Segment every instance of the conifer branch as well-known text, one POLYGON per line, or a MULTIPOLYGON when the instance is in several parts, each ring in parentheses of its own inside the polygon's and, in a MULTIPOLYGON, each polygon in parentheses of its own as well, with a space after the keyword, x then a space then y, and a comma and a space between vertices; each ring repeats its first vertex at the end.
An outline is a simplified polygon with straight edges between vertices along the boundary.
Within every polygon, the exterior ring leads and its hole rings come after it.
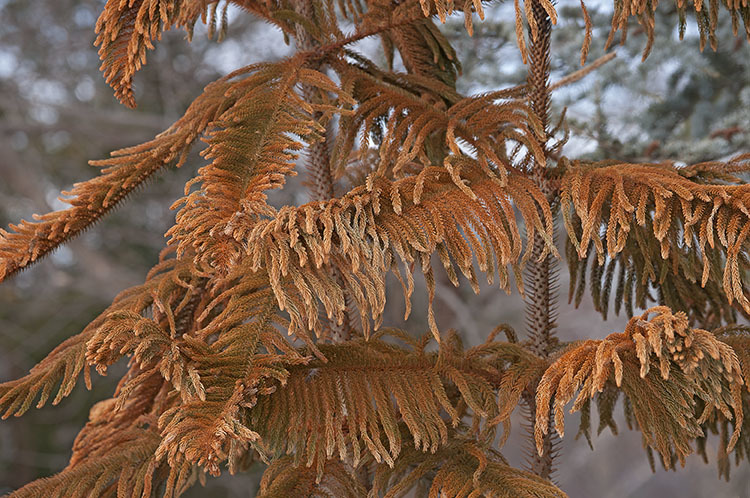
MULTIPOLYGON (((247 249, 246 272, 267 268, 280 307, 291 312, 290 333, 303 328, 317 329, 317 299, 322 303, 327 315, 337 318, 344 308, 343 291, 325 274, 327 265, 333 263, 345 273, 347 288, 357 304, 366 336, 369 329, 369 314, 379 327, 385 303, 385 273, 392 269, 402 282, 399 266, 420 264, 427 281, 430 294, 429 323, 434 335, 439 335, 432 311, 434 287, 429 255, 437 252, 454 285, 459 285, 452 259, 477 292, 478 288, 472 257, 476 253, 480 270, 487 274, 488 282, 492 283, 495 271, 499 272, 501 288, 509 289, 507 265, 511 265, 520 281, 520 267, 530 256, 531 245, 523 253, 523 242, 509 198, 521 212, 527 226, 527 240, 541 232, 551 252, 552 216, 544 198, 531 181, 520 175, 510 175, 504 184, 496 176, 489 176, 476 163, 466 160, 452 174, 440 167, 424 168, 419 175, 393 181, 372 177, 368 185, 356 188, 342 198, 323 203, 312 203, 297 208, 285 207, 267 221, 236 224, 232 236, 247 249), (290 293, 282 284, 283 279, 290 279, 302 301, 290 300, 290 293)), ((407 270, 404 294, 408 304, 413 287, 411 272, 407 270)))
POLYGON ((565 498, 567 495, 549 481, 534 474, 510 467, 502 455, 495 451, 488 451, 473 440, 454 436, 447 444, 434 453, 421 452, 412 448, 405 448, 403 453, 393 468, 383 465, 378 466, 375 476, 373 489, 370 496, 379 496, 384 492, 384 498, 393 498, 404 496, 415 487, 429 492, 429 496, 482 496, 538 498, 565 498))
POLYGON ((322 477, 318 480, 318 473, 316 467, 295 467, 293 457, 286 456, 276 459, 265 471, 261 480, 258 498, 284 498, 296 496, 314 497, 359 498, 367 496, 367 490, 356 478, 351 468, 343 462, 333 459, 326 461, 322 477))
POLYGON ((739 439, 743 419, 742 394, 744 381, 738 357, 732 348, 705 330, 690 328, 685 313, 673 313, 665 306, 648 309, 642 316, 631 319, 623 334, 612 334, 603 340, 590 340, 572 346, 559 357, 545 373, 539 384, 535 433, 538 451, 543 452, 544 436, 548 433, 550 407, 554 407, 554 427, 561 437, 564 433, 564 407, 579 392, 571 411, 579 410, 588 399, 597 396, 610 381, 626 395, 646 444, 660 453, 666 468, 674 466, 673 453, 683 466, 685 457, 692 452, 690 441, 704 435, 701 425, 716 413, 735 421, 735 429, 728 442, 727 451, 731 451, 739 439), (702 412, 696 412, 697 401, 702 404, 702 412))
MULTIPOLYGON (((750 417, 730 419, 717 411, 714 416, 708 418, 702 427, 705 436, 697 439, 697 452, 708 462, 706 441, 710 432, 719 435, 719 441, 716 457, 719 475, 728 481, 730 477, 730 469, 732 459, 737 467, 742 465, 743 460, 750 460, 750 417), (739 431, 740 435, 731 453, 734 458, 730 457, 729 436, 739 431)), ((734 350, 738 357, 745 385, 742 394, 742 413, 750 413, 750 326, 733 324, 721 327, 713 331, 717 339, 727 344, 734 350)))
POLYGON ((235 97, 234 105, 223 113, 207 141, 209 145, 204 153, 205 157, 213 159, 212 163, 201 168, 197 177, 187 184, 185 196, 172 207, 181 206, 177 216, 177 223, 166 233, 181 255, 187 251, 195 253, 196 264, 208 271, 226 273, 238 260, 241 249, 235 240, 229 237, 238 217, 253 218, 273 212, 267 202, 266 190, 283 187, 286 175, 295 175, 293 161, 305 143, 311 144, 322 139, 323 125, 314 119, 315 112, 321 112, 323 122, 338 110, 337 102, 331 100, 318 103, 305 101, 295 90, 297 84, 310 85, 325 91, 338 92, 344 100, 349 99, 323 74, 305 67, 307 60, 304 54, 273 64, 264 64, 243 69, 250 74, 226 92, 235 97), (190 186, 200 183, 200 188, 190 193, 190 186))
POLYGON ((294 466, 316 466, 319 479, 323 476, 327 459, 337 457, 357 468, 368 453, 377 461, 392 466, 397 465, 406 446, 412 446, 419 451, 434 453, 449 443, 450 426, 456 428, 463 417, 471 416, 472 432, 488 440, 494 439, 495 425, 506 421, 510 413, 499 414, 501 405, 496 398, 495 391, 501 381, 498 372, 517 360, 517 346, 506 343, 490 343, 464 352, 455 336, 443 338, 438 353, 426 353, 427 340, 415 341, 402 331, 385 329, 366 341, 361 339, 332 345, 319 345, 327 361, 314 360, 304 365, 288 367, 289 374, 273 393, 259 398, 249 415, 248 426, 258 434, 271 453, 294 455, 294 466), (406 349, 381 340, 390 334, 410 342, 412 347, 406 349), (405 444, 404 439, 410 439, 414 444, 405 444))
POLYGON ((72 198, 62 200, 72 206, 67 209, 53 212, 40 216, 35 215, 36 222, 21 221, 18 225, 10 225, 11 232, 0 229, 0 282, 36 262, 59 246, 81 233, 112 210, 132 192, 142 185, 159 170, 173 164, 178 168, 183 165, 195 141, 235 101, 224 94, 232 87, 231 75, 207 86, 203 93, 189 107, 182 117, 153 140, 140 145, 115 151, 110 159, 91 161, 91 165, 102 167, 102 174, 95 178, 75 184, 71 191, 61 193, 72 198))
POLYGON ((283 8, 282 2, 249 0, 225 0, 225 14, 222 18, 218 33, 216 28, 216 9, 221 0, 203 0, 199 1, 179 0, 107 0, 103 10, 97 21, 95 45, 99 46, 99 55, 102 62, 100 69, 107 82, 115 92, 115 97, 124 105, 131 108, 136 108, 133 86, 134 75, 146 62, 147 49, 155 49, 154 42, 160 40, 163 32, 175 26, 185 29, 190 41, 192 38, 194 26, 199 18, 208 25, 209 39, 217 34, 218 42, 222 40, 226 31, 226 9, 231 2, 275 25, 287 33, 294 30, 288 24, 276 18, 274 12, 283 8))
POLYGON ((99 54, 102 64, 100 69, 108 84, 114 89, 116 98, 123 104, 133 109, 136 105, 132 86, 134 74, 146 63, 146 50, 155 48, 153 42, 161 39, 162 31, 169 30, 173 25, 185 28, 191 37, 193 26, 200 16, 206 23, 208 6, 213 3, 214 9, 220 0, 212 0, 197 2, 182 0, 108 0, 96 23, 97 37, 95 43, 99 47, 99 54))
MULTIPOLYGON (((579 258, 585 258, 592 244, 595 249, 600 267, 607 258, 632 255, 633 259, 658 254, 659 258, 637 263, 644 268, 643 281, 661 282, 664 278, 654 272, 660 259, 671 263, 671 268, 663 264, 661 274, 668 271, 675 273, 682 266, 686 280, 697 282, 714 296, 719 292, 729 304, 736 302, 744 312, 750 312, 750 301, 745 291, 748 266, 748 237, 750 226, 747 185, 725 185, 727 181, 734 183, 740 181, 731 174, 748 169, 750 156, 746 154, 725 163, 705 163, 679 169, 670 164, 623 164, 612 161, 590 164, 575 161, 569 166, 562 180, 561 200, 566 228, 579 258), (690 252, 689 259, 679 257, 686 251, 690 252)), ((699 295, 694 296, 699 305, 705 303, 699 295)), ((641 294, 638 303, 644 303, 645 295, 641 294)), ((632 287, 624 296, 632 295, 632 287)))
POLYGON ((127 107, 134 108, 136 104, 132 87, 133 74, 146 62, 146 48, 153 48, 152 40, 161 38, 161 29, 168 29, 175 21, 179 11, 175 2, 162 2, 158 10, 153 8, 153 2, 140 0, 125 2, 117 0, 110 0, 106 4, 97 22, 96 31, 98 35, 95 44, 100 46, 99 55, 102 62, 101 70, 107 82, 115 91, 115 97, 127 107))
MULTIPOLYGON (((28 410, 35 399, 39 396, 37 408, 44 406, 56 385, 61 384, 52 402, 56 404, 71 393, 82 370, 87 388, 91 389, 91 382, 87 352, 90 342, 99 334, 102 327, 106 327, 111 315, 115 313, 126 313, 139 314, 154 304, 155 297, 183 284, 182 278, 191 278, 184 273, 184 268, 176 264, 175 260, 165 260, 151 270, 145 283, 122 292, 116 297, 112 305, 95 319, 80 333, 66 340, 55 349, 23 378, 0 384, 0 408, 5 419, 11 415, 19 416, 28 410)), ((114 355, 116 351, 107 351, 114 355)))

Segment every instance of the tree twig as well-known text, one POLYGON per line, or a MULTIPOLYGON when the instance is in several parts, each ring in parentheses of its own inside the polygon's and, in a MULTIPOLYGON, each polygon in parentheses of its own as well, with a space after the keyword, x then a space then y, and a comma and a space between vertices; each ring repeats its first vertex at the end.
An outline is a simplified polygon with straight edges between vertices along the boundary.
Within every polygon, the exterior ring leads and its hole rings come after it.
POLYGON ((615 58, 617 53, 611 52, 600 57, 588 65, 566 76, 547 87, 550 92, 554 91, 564 86, 578 81, 587 75, 615 58))

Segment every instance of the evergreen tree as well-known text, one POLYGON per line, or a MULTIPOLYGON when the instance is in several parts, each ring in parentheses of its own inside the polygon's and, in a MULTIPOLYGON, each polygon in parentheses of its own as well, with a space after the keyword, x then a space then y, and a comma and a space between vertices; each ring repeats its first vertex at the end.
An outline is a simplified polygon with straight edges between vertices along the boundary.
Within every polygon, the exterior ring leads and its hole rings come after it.
MULTIPOLYGON (((279 29, 296 44, 297 53, 280 61, 251 65, 212 82, 173 125, 149 142, 112 153, 99 177, 77 184, 69 194, 70 207, 0 231, 0 280, 11 277, 98 221, 144 181, 169 165, 181 166, 195 141, 204 140, 207 163, 186 186, 166 248, 142 285, 126 290, 84 330, 61 344, 23 378, 0 385, 0 406, 5 417, 67 397, 80 377, 91 386, 90 366, 101 374, 125 355, 130 365, 112 398, 96 404, 74 445, 70 465, 55 476, 30 483, 12 496, 174 496, 208 475, 241 470, 259 459, 269 464, 261 484, 260 496, 399 496, 412 489, 435 496, 565 496, 551 481, 567 404, 582 412, 580 433, 590 438, 591 401, 596 402, 601 425, 612 425, 614 404, 622 396, 627 422, 641 432, 648 455, 670 469, 697 450, 705 455, 706 435, 719 434, 719 469, 728 478, 730 457, 739 463, 750 450, 744 411, 748 403, 748 328, 737 324, 750 313, 746 284, 750 193, 741 176, 750 166, 750 154, 692 164, 636 162, 627 148, 602 147, 625 157, 576 159, 565 156, 567 122, 551 123, 551 88, 577 81, 610 58, 604 57, 550 86, 552 33, 559 14, 548 0, 515 1, 515 40, 527 69, 523 84, 467 97, 456 89, 460 67, 455 50, 436 24, 454 11, 463 12, 468 33, 474 32, 474 14, 485 17, 481 2, 372 2, 233 2, 279 29), (440 271, 457 286, 464 277, 478 291, 477 270, 509 292, 514 281, 528 308, 525 336, 501 324, 478 346, 465 348, 459 332, 441 330, 432 306, 440 271), (572 298, 580 300, 588 280, 595 306, 606 317, 610 305, 633 316, 624 331, 601 339, 563 344, 556 335, 557 219, 563 222, 572 298), (382 324, 387 298, 385 278, 390 271, 402 283, 408 316, 417 265, 427 282, 429 332, 420 339, 382 324), (514 469, 499 452, 511 430, 510 415, 519 404, 527 411, 533 443, 527 470, 514 469), (301 156, 307 170, 311 203, 272 208, 267 191, 282 188, 301 156), (376 64, 351 48, 357 41, 376 36, 381 39, 385 64, 376 64)), ((223 37, 228 2, 109 0, 96 25, 104 75, 121 103, 134 108, 133 78, 163 30, 180 26, 190 33, 199 19, 223 37)), ((673 14, 682 33, 688 16, 694 17, 701 42, 716 48, 720 16, 750 36, 750 6, 740 0, 677 3, 673 14)), ((634 16, 647 40, 644 57, 657 49, 655 4, 643 1, 615 2, 607 46, 634 16)), ((648 139, 701 141, 664 130, 672 124, 657 111, 648 139)), ((581 2, 584 36, 581 62, 587 57, 597 20, 581 2)), ((674 101, 686 100, 684 116, 699 112, 689 84, 674 101)), ((598 145, 617 143, 595 128, 598 145)))

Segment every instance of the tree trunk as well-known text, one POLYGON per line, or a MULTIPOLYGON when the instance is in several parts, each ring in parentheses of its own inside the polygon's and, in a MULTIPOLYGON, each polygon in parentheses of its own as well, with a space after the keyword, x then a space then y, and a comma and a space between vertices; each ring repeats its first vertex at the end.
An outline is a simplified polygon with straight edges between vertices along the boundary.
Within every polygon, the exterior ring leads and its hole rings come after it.
MULTIPOLYGON (((526 326, 532 350, 541 357, 548 357, 555 343, 557 284, 557 263, 553 255, 548 253, 540 261, 540 256, 545 253, 545 242, 538 233, 534 238, 531 258, 526 266, 525 287, 526 326)), ((537 139, 545 153, 546 159, 549 117, 549 82, 551 21, 547 13, 538 0, 531 0, 534 20, 537 27, 536 36, 530 33, 531 43, 529 54, 529 66, 527 79, 529 103, 534 113, 541 123, 543 131, 537 139)), ((533 427, 536 416, 535 394, 537 385, 531 385, 524 394, 524 401, 528 407, 530 447, 531 451, 527 463, 529 470, 542 477, 549 479, 554 470, 553 463, 557 438, 554 430, 550 430, 544 439, 542 456, 538 454, 534 441, 533 427)), ((546 163, 534 163, 531 167, 531 176, 556 212, 556 191, 547 176, 547 167, 546 163)))

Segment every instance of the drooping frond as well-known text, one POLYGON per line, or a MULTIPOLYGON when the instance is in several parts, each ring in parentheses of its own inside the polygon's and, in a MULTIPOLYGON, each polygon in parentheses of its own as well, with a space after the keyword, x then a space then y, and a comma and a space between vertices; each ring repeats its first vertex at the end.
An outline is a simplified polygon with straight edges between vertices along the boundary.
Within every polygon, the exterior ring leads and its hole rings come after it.
POLYGON ((125 290, 116 297, 113 303, 80 333, 66 340, 56 348, 43 360, 32 369, 28 375, 20 379, 0 384, 0 409, 3 413, 3 418, 13 415, 19 416, 28 410, 35 399, 39 396, 37 408, 41 408, 47 401, 59 382, 60 386, 52 402, 56 404, 70 394, 83 370, 86 386, 90 389, 91 381, 86 356, 89 342, 96 337, 100 327, 105 326, 111 313, 129 313, 140 314, 154 303, 154 295, 161 291, 181 285, 190 285, 183 270, 175 260, 171 259, 163 262, 153 268, 144 284, 125 290))
MULTIPOLYGON (((170 29, 180 15, 181 10, 187 2, 178 0, 108 0, 96 24, 97 37, 95 44, 100 46, 99 55, 102 62, 101 70, 107 82, 115 91, 115 97, 123 104, 132 108, 136 106, 132 86, 133 75, 146 61, 146 49, 154 49, 153 41, 160 40, 162 31, 170 29)), ((197 16, 198 12, 192 9, 197 16)))
POLYGON ((409 496, 409 491, 427 481, 422 490, 431 497, 465 498, 483 496, 497 498, 563 498, 568 496, 552 483, 532 473, 513 468, 498 452, 484 448, 471 439, 453 436, 449 442, 434 453, 421 452, 412 448, 405 448, 392 468, 385 465, 379 465, 375 475, 371 497, 383 496, 387 498, 395 498, 409 496))
MULTIPOLYGON (((385 49, 388 50, 386 57, 389 62, 389 70, 393 67, 394 49, 398 50, 405 68, 408 73, 440 82, 455 89, 456 80, 461 68, 457 55, 450 43, 445 36, 438 28, 431 19, 423 19, 399 26, 384 32, 380 35, 385 49)), ((377 10, 370 6, 371 15, 393 9, 393 4, 389 2, 371 2, 378 6, 377 10)), ((402 11, 410 7, 409 2, 395 7, 393 14, 393 18, 398 18, 402 11)))
MULTIPOLYGON (((507 360, 506 343, 497 343, 463 351, 455 336, 444 338, 437 353, 424 351, 428 341, 415 342, 407 349, 381 340, 381 335, 391 332, 385 329, 367 341, 361 339, 319 347, 328 361, 314 360, 305 365, 290 367, 287 382, 270 395, 259 397, 257 403, 249 412, 249 427, 258 434, 271 452, 293 454, 295 465, 316 466, 319 476, 323 475, 326 460, 335 456, 356 467, 368 452, 379 462, 393 466, 406 446, 413 446, 421 451, 434 453, 449 441, 449 427, 458 425, 464 416, 472 415, 472 431, 493 439, 499 412, 495 391, 501 381, 501 371, 507 360), (400 422, 408 429, 403 435, 399 427, 400 422), (413 444, 404 443, 407 437, 413 444)), ((397 337, 410 341, 406 334, 398 332, 397 337)))
POLYGON ((220 473, 219 465, 230 458, 237 448, 247 448, 259 439, 258 434, 246 426, 243 408, 252 407, 259 396, 274 391, 268 386, 275 381, 283 384, 288 376, 287 367, 309 361, 285 343, 276 327, 277 324, 283 327, 286 323, 279 317, 275 299, 266 280, 256 284, 254 289, 245 292, 241 310, 226 308, 194 334, 195 338, 184 343, 184 352, 191 360, 188 374, 198 388, 181 392, 182 402, 161 413, 159 423, 162 440, 156 452, 157 459, 166 457, 170 467, 196 463, 214 476, 220 473), (237 312, 245 317, 241 321, 236 318, 237 312))
MULTIPOLYGON (((497 343, 493 341, 494 334, 488 337, 484 347, 493 348, 500 346, 495 354, 507 362, 502 374, 498 391, 498 402, 499 412, 495 421, 505 421, 510 419, 511 414, 520 403, 524 391, 538 381, 549 366, 549 360, 541 358, 522 345, 515 343, 497 343)), ((510 433, 506 430, 504 436, 510 433)))
MULTIPOLYGON (((746 0, 674 0, 678 22, 680 39, 682 40, 686 31, 688 14, 694 15, 700 38, 700 51, 704 49, 707 42, 713 50, 717 50, 717 40, 715 34, 718 24, 720 10, 726 10, 731 17, 733 34, 737 37, 742 22, 746 36, 750 42, 750 3, 746 0)), ((604 49, 611 47, 618 30, 621 34, 620 43, 625 43, 631 17, 636 17, 638 23, 646 33, 648 40, 643 52, 643 61, 647 58, 653 46, 655 35, 655 13, 659 2, 650 0, 615 0, 610 32, 604 49)), ((538 28, 531 11, 534 0, 524 0, 522 9, 520 0, 515 0, 516 20, 516 36, 523 59, 527 60, 527 50, 523 32, 524 20, 528 23, 532 40, 536 39, 538 28)), ((592 22, 585 3, 581 0, 580 4, 585 25, 586 34, 581 54, 581 64, 585 62, 591 43, 592 22)), ((542 0, 541 4, 555 25, 557 17, 553 2, 542 0)))
POLYGON ((34 400, 39 396, 38 409, 45 405, 58 382, 60 386, 53 400, 53 404, 57 404, 60 400, 70 394, 78 381, 79 375, 83 370, 86 387, 90 389, 91 385, 91 377, 89 368, 85 361, 86 343, 96 330, 96 321, 90 324, 84 331, 66 340, 59 345, 40 362, 31 369, 29 374, 20 379, 5 382, 0 385, 0 408, 3 420, 11 415, 20 416, 30 408, 34 400))
POLYGON ((118 402, 115 398, 99 402, 91 408, 89 421, 76 438, 69 465, 58 474, 32 482, 10 495, 16 498, 34 498, 38 497, 65 498, 92 496, 103 497, 133 498, 150 497, 161 481, 168 481, 165 496, 170 497, 177 496, 195 480, 190 468, 168 468, 155 458, 155 451, 160 441, 156 425, 156 415, 168 402, 167 391, 163 389, 163 380, 157 373, 145 376, 138 375, 139 371, 131 368, 129 374, 140 377, 141 381, 133 392, 118 394, 127 398, 118 402))
POLYGON ((264 64, 247 68, 248 76, 226 92, 236 99, 214 124, 216 129, 210 133, 204 156, 213 159, 212 163, 200 169, 197 177, 187 184, 185 196, 174 206, 182 206, 177 216, 177 222, 168 233, 171 238, 170 243, 178 245, 178 254, 195 250, 196 261, 206 268, 214 268, 224 271, 236 263, 240 253, 240 246, 230 236, 238 218, 255 218, 273 212, 266 202, 265 190, 282 187, 286 176, 295 174, 293 162, 304 145, 321 140, 324 127, 313 119, 313 112, 322 113, 320 120, 327 120, 337 109, 335 100, 328 98, 317 104, 306 103, 295 90, 296 85, 303 84, 315 88, 323 98, 329 92, 341 92, 323 73, 304 68, 305 58, 296 57, 274 64, 264 64), (199 183, 200 188, 190 193, 190 187, 199 183))
MULTIPOLYGON (((429 318, 431 330, 438 336, 432 310, 434 286, 430 255, 437 253, 452 282, 458 284, 454 262, 478 293, 478 288, 473 259, 477 258, 479 269, 487 274, 488 282, 492 283, 496 271, 500 274, 500 287, 509 290, 508 265, 513 267, 517 278, 520 266, 529 256, 528 244, 523 255, 523 238, 517 224, 514 208, 520 211, 525 223, 527 239, 540 232, 549 243, 548 250, 554 251, 550 237, 552 222, 549 206, 532 182, 521 175, 511 175, 503 182, 493 175, 487 175, 481 166, 467 159, 450 172, 446 168, 426 167, 417 175, 393 181, 380 177, 371 178, 367 185, 355 188, 342 198, 323 203, 312 203, 298 207, 285 207, 268 220, 235 223, 232 237, 245 247, 249 257, 243 265, 253 272, 263 268, 268 272, 280 307, 289 311, 291 318, 290 333, 302 328, 317 329, 317 300, 321 302, 328 316, 339 320, 344 308, 343 291, 338 284, 328 277, 324 267, 332 263, 343 271, 346 289, 357 305, 367 334, 370 316, 379 325, 385 303, 385 275, 390 269, 401 279, 400 265, 419 264, 427 280, 430 296, 429 318), (283 279, 291 279, 299 297, 291 296, 281 283, 283 279)), ((413 286, 411 270, 407 268, 404 292, 408 305, 413 286)))
MULTIPOLYGON (((735 300, 746 312, 750 311, 750 301, 746 294, 750 224, 750 188, 747 184, 725 185, 727 175, 750 167, 750 156, 743 155, 723 165, 727 172, 711 180, 710 171, 720 171, 721 163, 700 164, 686 168, 677 168, 669 164, 622 164, 611 162, 588 164, 574 162, 563 175, 561 190, 561 207, 569 237, 581 259, 586 258, 590 244, 594 246, 600 265, 619 256, 621 271, 630 272, 622 280, 624 297, 632 296, 632 282, 636 277, 631 269, 638 265, 637 259, 644 258, 641 291, 644 296, 646 282, 665 281, 661 274, 668 271, 675 274, 681 271, 688 282, 699 280, 706 293, 716 293, 719 287, 730 304, 735 300), (663 265, 653 259, 656 245, 661 259, 668 263, 663 265), (637 251, 639 255, 633 263, 622 258, 637 251), (717 284, 706 287, 709 279, 717 284)), ((607 271, 615 272, 611 262, 607 271)), ((680 279, 673 279, 676 286, 680 279)), ((623 300, 616 296, 615 302, 623 300)))
MULTIPOLYGON (((717 452, 717 461, 719 476, 729 480, 731 463, 733 459, 736 466, 741 466, 742 462, 750 460, 750 417, 746 417, 742 420, 736 420, 725 417, 720 413, 716 414, 705 422, 703 429, 707 436, 709 432, 719 435, 719 442, 717 452), (729 449, 730 435, 738 430, 740 431, 740 435, 731 454, 729 449)), ((750 326, 730 325, 716 329, 714 333, 719 340, 729 345, 734 350, 738 357, 746 387, 742 393, 742 404, 744 413, 750 413, 750 326)), ((708 458, 706 443, 707 437, 697 439, 698 452, 707 462, 708 458)))
MULTIPOLYGON (((750 41, 750 3, 746 0, 674 0, 678 18, 680 40, 684 36, 687 23, 686 19, 689 12, 695 16, 695 22, 700 34, 700 50, 704 49, 707 41, 713 50, 717 50, 717 40, 715 36, 720 8, 727 11, 731 14, 733 34, 737 37, 740 21, 742 21, 748 41, 750 41)), ((644 61, 649 54, 654 42, 655 12, 659 2, 647 0, 619 0, 614 2, 614 10, 611 29, 607 42, 607 46, 611 45, 617 31, 621 31, 621 43, 625 41, 627 34, 630 17, 636 17, 640 26, 645 30, 649 40, 643 52, 644 61)))
POLYGON ((112 153, 112 158, 90 162, 95 166, 103 167, 101 176, 76 184, 71 191, 62 193, 73 198, 61 200, 71 205, 70 208, 34 217, 38 221, 30 222, 23 220, 17 225, 10 224, 10 232, 0 229, 0 282, 37 261, 63 243, 78 235, 114 208, 127 196, 159 170, 174 163, 178 168, 184 163, 194 142, 238 97, 237 92, 226 94, 230 89, 236 89, 238 82, 231 82, 231 75, 207 86, 202 95, 193 102, 182 117, 153 140, 140 145, 119 150, 112 153))
POLYGON ((350 65, 344 72, 344 87, 353 86, 352 95, 360 104, 352 115, 342 118, 342 132, 337 141, 333 161, 338 170, 346 163, 355 142, 360 139, 360 154, 366 154, 369 147, 366 141, 373 136, 379 147, 380 164, 378 171, 382 174, 390 170, 396 173, 417 160, 424 166, 444 163, 448 167, 457 167, 454 163, 464 157, 462 145, 468 147, 485 170, 495 172, 503 179, 512 165, 507 152, 518 144, 526 147, 539 159, 543 152, 534 137, 540 132, 541 126, 522 98, 522 89, 516 88, 463 98, 451 87, 423 77, 381 71, 361 58, 357 64, 350 65))
POLYGON ((154 43, 160 40, 163 32, 175 26, 185 29, 191 40, 195 23, 199 20, 208 25, 208 36, 212 39, 216 33, 219 42, 225 37, 227 26, 227 10, 230 2, 262 19, 277 26, 287 35, 295 33, 293 23, 274 14, 278 11, 291 8, 286 1, 224 0, 224 4, 219 11, 220 0, 108 0, 96 24, 97 37, 95 43, 99 48, 99 56, 102 61, 100 69, 108 84, 114 89, 116 99, 131 109, 136 106, 133 88, 134 75, 146 62, 146 51, 155 49, 154 43))
MULTIPOLYGON (((424 16, 431 17, 436 11, 441 23, 445 23, 448 15, 452 15, 454 8, 454 2, 443 0, 419 0, 424 16)), ((481 20, 484 20, 484 12, 480 0, 465 0, 462 5, 462 9, 466 17, 467 28, 471 35, 471 18, 472 8, 475 9, 481 20)))
MULTIPOLYGON (((735 302, 734 306, 728 302, 720 280, 709 278, 702 286, 701 277, 704 263, 693 248, 685 246, 671 247, 667 259, 662 259, 660 242, 653 237, 653 222, 648 216, 643 226, 633 225, 629 236, 621 252, 606 258, 603 264, 599 264, 600 258, 595 248, 589 247, 586 257, 580 258, 572 241, 566 239, 566 249, 570 280, 570 298, 578 307, 588 282, 595 309, 606 319, 613 303, 613 311, 617 316, 623 308, 628 317, 632 317, 636 308, 646 309, 653 303, 666 306, 675 311, 684 311, 692 322, 706 329, 713 329, 724 323, 735 322, 738 312, 747 317, 747 312, 735 302)), ((711 275, 722 275, 724 260, 720 249, 707 247, 705 259, 709 261, 711 275)), ((739 254, 739 268, 749 268, 745 254, 739 254)), ((581 233, 580 219, 572 219, 575 233, 581 233)))
MULTIPOLYGON (((719 340, 729 345, 735 352, 738 357, 742 373, 744 379, 750 379, 750 327, 741 325, 728 325, 715 330, 714 333, 719 340)), ((750 391, 750 383, 746 382, 746 385, 750 391)))
POLYGON ((666 467, 674 466, 673 455, 682 463, 692 451, 691 441, 704 435, 700 426, 717 412, 726 418, 735 420, 735 429, 726 446, 730 452, 738 440, 743 419, 742 395, 743 381, 739 360, 732 348, 705 330, 690 328, 685 314, 681 312, 674 314, 666 307, 654 307, 639 317, 632 318, 623 333, 612 334, 603 340, 588 340, 573 346, 558 358, 544 374, 537 392, 536 440, 538 445, 548 428, 550 402, 554 405, 555 429, 562 436, 564 432, 564 406, 575 397, 572 411, 576 411, 612 383, 626 395, 644 439, 644 443, 660 453, 666 467), (699 414, 695 409, 699 403, 703 409, 699 414))
MULTIPOLYGON (((114 89, 116 98, 123 104, 133 109, 136 105, 132 86, 134 74, 146 63, 146 49, 154 49, 154 42, 161 39, 162 32, 168 30, 173 26, 184 27, 191 36, 194 24, 200 18, 206 23, 209 5, 213 6, 209 26, 215 29, 216 17, 216 8, 221 0, 108 0, 96 24, 97 37, 95 43, 99 47, 99 54, 102 64, 100 69, 108 84, 114 89)), ((220 31, 226 29, 224 24, 220 31)))
POLYGON ((317 480, 317 470, 313 467, 305 467, 301 468, 294 465, 294 459, 288 456, 277 458, 266 470, 261 481, 257 498, 278 498, 299 497, 322 498, 361 498, 367 496, 367 491, 357 479, 353 472, 345 463, 334 459, 328 460, 325 464, 322 479, 317 480))
MULTIPOLYGON (((473 15, 475 11, 483 21, 485 16, 482 0, 462 0, 458 2, 443 0, 406 0, 395 4, 387 0, 368 0, 364 2, 348 0, 339 0, 339 4, 345 15, 350 13, 355 15, 364 27, 369 27, 371 23, 377 23, 377 16, 381 19, 388 18, 397 24, 405 24, 405 20, 413 20, 417 25, 426 18, 432 18, 436 16, 441 23, 445 23, 448 16, 456 12, 463 12, 465 26, 470 36, 473 32, 473 15), (366 2, 366 13, 359 5, 366 2)), ((389 48, 386 44, 384 48, 387 57, 389 48)))

